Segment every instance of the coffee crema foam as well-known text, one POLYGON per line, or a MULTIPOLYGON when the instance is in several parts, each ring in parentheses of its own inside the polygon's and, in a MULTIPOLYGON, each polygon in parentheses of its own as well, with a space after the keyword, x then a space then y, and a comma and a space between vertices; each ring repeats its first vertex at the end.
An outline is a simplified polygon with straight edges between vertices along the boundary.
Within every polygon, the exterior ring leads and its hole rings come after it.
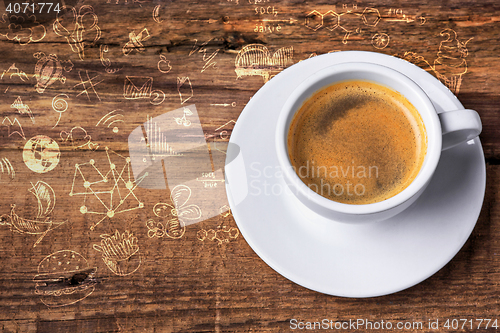
POLYGON ((402 191, 414 180, 422 166, 427 148, 427 138, 424 124, 416 108, 401 94, 391 89, 369 81, 354 80, 334 84, 320 90, 304 102, 291 121, 288 137, 288 154, 295 171, 307 186, 321 195, 334 201, 351 204, 366 204, 379 202, 394 196, 402 191))

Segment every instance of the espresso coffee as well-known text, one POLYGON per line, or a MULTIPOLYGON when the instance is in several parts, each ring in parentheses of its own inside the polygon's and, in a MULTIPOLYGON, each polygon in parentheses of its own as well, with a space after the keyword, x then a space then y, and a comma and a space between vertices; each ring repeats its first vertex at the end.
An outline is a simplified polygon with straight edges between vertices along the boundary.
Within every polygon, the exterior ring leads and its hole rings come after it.
POLYGON ((288 154, 293 167, 298 175, 307 186, 321 195, 334 201, 351 204, 368 204, 383 201, 401 192, 414 180, 422 166, 427 148, 427 138, 424 124, 416 108, 401 94, 389 88, 369 81, 353 80, 333 84, 318 91, 305 101, 293 117, 288 134, 288 154))

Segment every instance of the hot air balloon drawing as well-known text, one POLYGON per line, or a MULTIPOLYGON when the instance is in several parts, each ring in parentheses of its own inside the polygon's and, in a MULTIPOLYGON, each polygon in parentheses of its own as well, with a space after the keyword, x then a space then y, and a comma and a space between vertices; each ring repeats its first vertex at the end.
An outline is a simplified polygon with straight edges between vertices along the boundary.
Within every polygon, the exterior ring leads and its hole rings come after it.
POLYGON ((43 93, 48 86, 59 80, 64 83, 66 79, 63 75, 63 70, 68 71, 72 70, 73 64, 71 61, 61 62, 58 58, 56 54, 45 55, 43 52, 38 52, 33 55, 36 59, 39 59, 35 66, 35 73, 34 75, 37 81, 35 88, 38 93, 43 93), (67 64, 67 66, 62 66, 67 64))
POLYGON ((49 231, 54 229, 65 223, 67 221, 57 222, 52 221, 49 216, 55 205, 55 195, 53 190, 50 185, 43 181, 38 181, 34 186, 32 183, 32 188, 28 191, 33 194, 37 202, 36 211, 37 209, 36 217, 32 219, 23 218, 15 213, 16 204, 11 204, 11 210, 9 214, 5 214, 0 217, 0 225, 10 225, 11 230, 23 234, 40 235, 33 247, 37 246, 49 231))

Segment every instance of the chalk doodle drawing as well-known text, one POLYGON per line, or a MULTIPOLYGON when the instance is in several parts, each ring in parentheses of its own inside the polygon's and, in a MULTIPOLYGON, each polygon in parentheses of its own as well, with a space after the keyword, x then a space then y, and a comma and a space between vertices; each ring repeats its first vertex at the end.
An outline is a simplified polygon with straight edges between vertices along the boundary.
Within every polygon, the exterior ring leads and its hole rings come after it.
MULTIPOLYGON (((132 3, 137 3, 141 4, 145 2, 146 1, 138 0, 132 0, 132 3)), ((119 4, 120 2, 120 0, 115 0, 115 4, 119 4)), ((107 4, 111 3, 111 0, 107 0, 106 2, 107 4)), ((128 0, 125 0, 124 3, 127 4, 128 2, 128 0)))
POLYGON ((113 125, 112 130, 115 134, 119 132, 119 128, 117 127, 118 123, 122 123, 124 122, 122 118, 124 117, 123 114, 117 112, 123 111, 119 109, 112 111, 108 113, 99 120, 95 126, 98 127, 99 125, 108 127, 109 129, 113 125))
POLYGON ((183 126, 188 127, 191 125, 191 121, 186 117, 194 115, 193 114, 193 112, 188 108, 184 108, 183 113, 183 117, 175 117, 173 118, 176 122, 179 125, 183 126))
MULTIPOLYGON (((231 120, 218 127, 212 132, 205 133, 205 139, 209 146, 209 149, 212 155, 212 160, 214 164, 218 161, 224 163, 225 157, 222 156, 218 157, 215 156, 221 155, 216 152, 217 151, 227 156, 227 149, 230 136, 236 120, 231 120), (223 158, 223 160, 219 159, 223 158)), ((197 180, 202 182, 205 188, 215 188, 219 182, 223 184, 224 180, 222 174, 220 179, 216 178, 215 173, 203 173, 200 181, 199 177, 197 180), (209 179, 212 178, 212 181, 209 179)))
POLYGON ((247 76, 259 75, 263 77, 265 83, 273 76, 288 66, 292 64, 293 52, 293 47, 284 47, 279 49, 271 55, 271 54, 267 47, 261 44, 249 44, 242 48, 239 52, 236 58, 235 63, 237 79, 247 76))
POLYGON ((255 15, 259 16, 259 18, 264 17, 257 22, 256 23, 253 32, 266 33, 280 33, 283 28, 283 24, 292 25, 299 21, 293 18, 285 19, 278 19, 277 17, 279 12, 276 6, 268 4, 267 6, 260 3, 256 2, 254 7, 255 15))
POLYGON ((193 97, 194 93, 191 81, 190 81, 189 77, 177 77, 177 90, 180 98, 181 104, 183 104, 193 97))
POLYGON ((420 15, 409 15, 405 13, 402 9, 398 8, 390 8, 388 11, 387 17, 384 18, 385 21, 392 22, 417 23, 421 25, 425 24, 426 20, 426 18, 420 15))
POLYGON ((176 152, 171 146, 168 141, 168 135, 162 131, 162 124, 149 117, 147 114, 146 126, 143 128, 146 134, 146 138, 142 137, 140 142, 147 141, 146 145, 148 153, 143 157, 143 162, 147 162, 150 157, 153 162, 157 159, 161 160, 166 157, 175 156, 183 156, 183 154, 176 152))
MULTIPOLYGON (((353 5, 351 9, 346 5, 342 5, 342 11, 335 10, 329 10, 324 13, 314 10, 308 13, 305 18, 304 25, 311 30, 316 31, 324 28, 332 32, 339 32, 343 34, 342 44, 346 44, 353 33, 363 34, 363 27, 374 28, 383 20, 390 22, 400 22, 411 23, 415 22, 421 25, 427 21, 424 16, 408 15, 400 9, 389 8, 387 15, 383 16, 377 8, 369 7, 365 7, 362 11, 358 9, 357 5, 353 5)), ((372 36, 372 45, 378 49, 383 49, 389 44, 390 36, 384 32, 378 32, 372 36)))
POLYGON ((33 124, 34 122, 35 124, 35 120, 32 112, 27 104, 24 104, 20 96, 18 96, 16 100, 11 104, 11 108, 13 108, 17 110, 19 114, 27 114, 30 118, 33 124))
POLYGON ((48 307, 56 307, 67 306, 81 301, 91 295, 95 289, 97 282, 96 276, 97 267, 90 267, 89 263, 82 255, 77 252, 69 250, 62 250, 51 254, 44 258, 38 265, 38 273, 33 280, 36 284, 35 289, 35 293, 41 297, 41 301, 48 307))
POLYGON ((15 213, 15 209, 16 205, 12 204, 11 207, 11 211, 9 214, 5 214, 0 217, 0 225, 6 225, 10 226, 11 230, 22 234, 39 235, 39 237, 32 247, 36 247, 42 240, 48 232, 58 227, 67 221, 58 222, 54 222, 48 218, 43 220, 39 220, 23 218, 19 216, 15 213))
POLYGON ((36 197, 37 203, 36 207, 37 211, 36 216, 32 219, 20 217, 15 211, 16 205, 12 203, 10 213, 2 215, 0 218, 0 225, 9 225, 12 231, 23 234, 35 235, 39 236, 33 246, 36 247, 42 240, 48 232, 58 227, 67 222, 68 221, 53 222, 50 217, 55 205, 55 193, 50 185, 43 181, 38 181, 34 186, 31 182, 32 188, 28 191, 36 197))
POLYGON ((165 74, 171 71, 172 67, 169 59, 168 61, 164 55, 159 55, 160 59, 158 62, 157 67, 160 72, 165 74))
POLYGON ((362 23, 373 27, 377 25, 380 20, 380 15, 377 9, 368 8, 362 13, 356 13, 350 10, 342 13, 338 13, 332 10, 330 10, 323 14, 316 10, 314 10, 307 14, 305 20, 305 26, 311 30, 316 31, 323 27, 331 32, 338 31, 344 34, 342 41, 343 44, 346 44, 351 34, 355 32, 360 34, 361 30, 360 25, 362 23), (376 19, 372 21, 366 18, 365 15, 377 15, 376 19))
MULTIPOLYGON (((58 36, 65 37, 73 52, 78 54, 81 61, 85 58, 85 45, 94 45, 101 38, 101 30, 98 24, 98 17, 94 12, 94 8, 89 5, 83 5, 78 10, 74 7, 72 7, 70 12, 73 16, 71 22, 71 27, 67 27, 62 23, 66 21, 57 15, 56 19, 53 24, 53 30, 58 36)), ((68 8, 64 5, 62 9, 66 9, 68 8)), ((61 12, 66 12, 65 10, 61 12)))
POLYGON ((139 177, 146 172, 150 175, 139 186, 146 189, 172 189, 181 185, 190 191, 190 204, 196 204, 202 213, 201 217, 196 221, 185 219, 183 215, 178 219, 187 226, 218 215, 218 207, 228 202, 224 186, 218 186, 210 188, 205 188, 203 182, 195 180, 202 175, 214 172, 216 179, 223 179, 222 168, 226 157, 222 154, 211 155, 210 148, 205 139, 205 135, 195 105, 191 104, 162 114, 151 119, 142 125, 136 127, 129 136, 128 144, 134 176, 139 177), (185 117, 191 122, 190 126, 179 125, 174 118, 183 118, 187 107, 193 114, 185 117), (162 151, 166 151, 168 155, 159 154, 157 147, 163 147, 162 151), (172 148, 177 155, 170 154, 164 147, 172 148))
POLYGON ((101 171, 96 164, 95 160, 92 159, 88 162, 75 165, 75 172, 69 196, 83 196, 83 203, 80 208, 80 213, 85 214, 96 215, 99 220, 91 225, 90 229, 93 230, 106 218, 112 218, 118 214, 142 208, 144 207, 144 203, 139 200, 134 192, 136 188, 145 177, 147 177, 147 172, 141 177, 135 180, 130 167, 130 159, 110 150, 106 146, 107 163, 108 171, 101 171))
POLYGON ((80 86, 83 88, 81 92, 77 95, 77 97, 83 94, 85 94, 86 95, 88 100, 91 101, 88 89, 90 88, 100 102, 102 100, 101 99, 96 90, 95 87, 99 84, 105 80, 101 80, 97 82, 95 82, 91 81, 99 77, 99 74, 96 74, 95 76, 91 78, 88 70, 85 70, 85 74, 88 78, 84 81, 82 77, 81 71, 78 72, 79 76, 81 82, 77 84, 72 88, 75 88, 80 86))
POLYGON ((235 101, 231 103, 211 103, 210 106, 214 106, 229 107, 236 107, 237 103, 235 101))
POLYGON ((190 56, 195 53, 200 53, 202 54, 202 58, 205 63, 202 69, 201 70, 202 73, 210 67, 214 67, 215 68, 216 63, 214 60, 220 50, 220 48, 216 49, 216 50, 209 54, 208 55, 209 51, 207 50, 207 46, 212 40, 212 39, 199 45, 198 46, 198 41, 199 40, 195 39, 195 43, 192 50, 190 51, 189 56, 190 56))
POLYGON ((158 105, 162 103, 165 99, 165 93, 160 90, 152 90, 153 82, 153 78, 144 76, 126 76, 124 84, 124 91, 123 95, 125 99, 133 100, 138 99, 149 99, 150 103, 154 105, 158 105))
POLYGON ((133 234, 128 231, 124 231, 121 235, 117 229, 113 235, 104 234, 100 235, 101 239, 101 243, 92 245, 94 249, 102 253, 102 259, 109 269, 115 274, 119 276, 126 276, 131 274, 138 270, 141 264, 142 259, 139 253, 138 240, 133 234))
POLYGON ((44 135, 37 135, 26 142, 23 151, 23 159, 26 166, 32 171, 38 173, 46 173, 54 169, 58 165, 60 157, 60 151, 57 142, 49 137, 44 135))
POLYGON ((221 225, 214 229, 210 229, 208 230, 202 229, 197 232, 197 238, 201 241, 208 240, 213 241, 217 241, 218 244, 228 243, 232 239, 236 239, 239 235, 239 230, 234 227, 229 227, 225 225, 221 225))
POLYGON ((159 16, 160 16, 160 9, 161 5, 156 5, 158 6, 155 6, 152 13, 153 19, 155 22, 159 24, 163 22, 163 20, 161 20, 159 16))
POLYGON ((222 179, 217 179, 217 178, 214 172, 211 172, 207 173, 202 173, 201 177, 197 177, 196 180, 202 182, 204 186, 204 188, 210 188, 217 187, 217 184, 225 182, 225 180, 221 178, 222 179))
POLYGON ((160 238, 165 236, 175 239, 181 238, 185 232, 185 224, 183 220, 198 220, 202 215, 201 209, 196 205, 187 203, 191 196, 191 189, 185 185, 178 185, 172 189, 170 196, 171 202, 173 202, 174 206, 166 203, 158 203, 154 206, 153 211, 156 216, 162 218, 169 218, 169 220, 164 224, 157 222, 153 219, 148 220, 146 223, 148 230, 148 237, 151 238, 156 237, 160 238))
MULTIPOLYGON (((212 241, 216 241, 218 245, 228 242, 235 239, 239 236, 239 229, 234 227, 229 227, 227 221, 223 220, 217 227, 216 229, 201 229, 197 232, 197 236, 198 240, 203 241, 208 240, 212 241)), ((225 218, 232 215, 230 208, 228 206, 224 206, 220 208, 220 217, 225 218)))
POLYGON ((58 119, 56 123, 52 128, 54 128, 58 125, 62 115, 68 108, 68 104, 65 98, 67 99, 70 97, 66 94, 58 94, 53 98, 52 103, 52 107, 55 112, 59 113, 59 115, 58 119))
POLYGON ((28 190, 36 197, 38 205, 37 206, 38 210, 37 213, 36 218, 39 219, 43 218, 49 215, 53 210, 55 206, 55 199, 56 199, 54 191, 50 185, 43 181, 38 181, 35 185, 31 184, 32 188, 28 190))
POLYGON ((145 41, 151 37, 146 27, 138 34, 136 35, 134 31, 130 32, 129 35, 129 41, 123 46, 122 51, 124 55, 128 56, 131 52, 135 50, 136 52, 141 53, 145 51, 144 44, 143 46, 142 42, 145 41))
POLYGON ((22 82, 26 82, 29 81, 29 78, 27 74, 23 71, 16 67, 15 63, 13 63, 7 70, 3 71, 2 75, 0 76, 0 80, 3 80, 5 75, 9 73, 9 77, 12 81, 13 77, 18 77, 22 82))
POLYGON ((2 122, 2 125, 8 127, 8 138, 12 135, 17 134, 23 138, 25 140, 27 139, 26 138, 22 127, 18 119, 14 118, 12 121, 9 117, 5 117, 2 122))
POLYGON ((381 15, 378 9, 376 8, 369 7, 365 7, 361 15, 362 20, 365 25, 371 27, 376 27, 377 25, 381 20, 381 15))
POLYGON ((402 58, 419 66, 433 71, 437 78, 451 90, 454 94, 458 95, 462 81, 462 76, 467 73, 467 63, 466 59, 468 55, 467 43, 473 38, 470 38, 464 42, 459 40, 456 32, 451 29, 445 29, 440 32, 440 36, 446 38, 440 42, 440 43, 436 58, 433 64, 429 63, 425 58, 413 52, 405 52, 402 58))
POLYGON ((372 45, 377 49, 383 49, 387 47, 390 41, 390 36, 385 33, 377 33, 373 35, 372 40, 372 45))
POLYGON ((235 120, 231 120, 215 129, 213 134, 206 134, 204 139, 208 142, 211 149, 214 149, 226 155, 227 145, 220 145, 221 142, 226 143, 228 142, 231 134, 232 128, 235 124, 235 120))
POLYGON ((58 81, 65 83, 66 79, 63 75, 63 70, 67 72, 71 71, 73 67, 73 63, 69 60, 67 61, 61 62, 58 58, 56 54, 45 55, 43 52, 38 52, 33 55, 38 60, 35 66, 35 71, 34 75, 37 81, 35 88, 38 93, 43 93, 47 87, 58 81))
POLYGON ((15 178, 15 170, 8 158, 7 158, 4 157, 0 159, 0 169, 2 174, 7 174, 11 180, 15 178))
POLYGON ((216 135, 221 139, 225 140, 225 139, 229 140, 230 134, 228 128, 229 127, 233 126, 234 128, 234 124, 237 122, 234 120, 229 120, 229 121, 215 129, 216 135))
POLYGON ((231 102, 233 103, 212 103, 209 105, 214 106, 218 106, 227 107, 231 106, 232 107, 236 107, 236 102, 231 102))
POLYGON ((0 35, 6 38, 10 41, 18 42, 21 45, 25 45, 34 42, 38 42, 44 39, 46 35, 46 28, 36 20, 36 16, 30 14, 21 16, 17 15, 12 15, 8 16, 6 12, 0 16, 0 35))
POLYGON ((99 145, 91 141, 91 137, 84 128, 80 127, 81 126, 76 126, 71 129, 69 133, 65 131, 60 131, 60 137, 62 142, 71 144, 74 149, 86 149, 94 151, 98 149, 99 145))
MULTIPOLYGON (((342 13, 338 14, 338 25, 330 31, 336 30, 334 29, 338 28, 339 32, 344 34, 342 41, 343 44, 347 44, 349 37, 354 33, 360 34, 362 32, 361 28, 360 23, 360 18, 364 14, 360 14, 349 11, 342 13)), ((364 20, 361 20, 362 21, 364 24, 364 20)))
POLYGON ((109 50, 109 49, 108 45, 106 45, 102 44, 101 46, 100 44, 100 58, 101 64, 105 67, 105 71, 108 73, 112 74, 117 72, 121 70, 123 68, 111 68, 112 66, 111 60, 110 59, 105 57, 105 52, 106 54, 109 50))

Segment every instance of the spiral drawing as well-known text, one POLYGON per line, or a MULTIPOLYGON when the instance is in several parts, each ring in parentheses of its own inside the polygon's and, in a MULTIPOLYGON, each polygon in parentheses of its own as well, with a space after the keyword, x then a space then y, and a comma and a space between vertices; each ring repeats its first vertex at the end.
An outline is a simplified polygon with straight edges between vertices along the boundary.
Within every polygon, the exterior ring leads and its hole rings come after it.
POLYGON ((54 128, 57 126, 61 118, 62 113, 64 113, 68 108, 68 102, 63 98, 68 98, 70 97, 66 94, 58 94, 53 98, 52 102, 52 106, 53 110, 59 113, 59 117, 56 123, 53 127, 54 128))

